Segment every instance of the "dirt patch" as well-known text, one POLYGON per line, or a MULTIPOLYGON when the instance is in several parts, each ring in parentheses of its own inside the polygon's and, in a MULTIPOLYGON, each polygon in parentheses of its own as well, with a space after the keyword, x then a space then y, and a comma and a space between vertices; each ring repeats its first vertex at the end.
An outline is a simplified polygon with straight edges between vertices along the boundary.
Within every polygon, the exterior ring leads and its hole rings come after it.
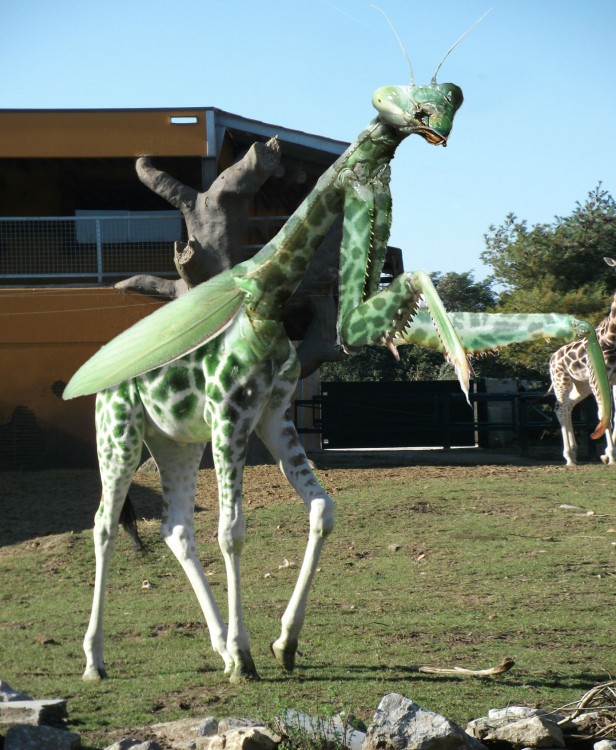
MULTIPOLYGON (((63 470, 35 472, 0 472, 0 549, 18 543, 50 535, 91 529, 100 498, 100 478, 95 470, 63 470)), ((518 480, 532 472, 551 472, 564 470, 560 465, 488 465, 435 465, 351 467, 316 469, 319 479, 331 494, 361 486, 378 478, 396 483, 438 478, 479 478, 499 476, 518 480)), ((292 501, 297 496, 276 467, 272 465, 246 467, 245 473, 245 499, 246 511, 267 504, 292 501)), ((161 505, 161 490, 157 472, 139 471, 130 492, 139 519, 160 519, 161 505)), ((200 470, 196 502, 197 509, 215 509, 217 505, 216 477, 212 469, 200 470)))

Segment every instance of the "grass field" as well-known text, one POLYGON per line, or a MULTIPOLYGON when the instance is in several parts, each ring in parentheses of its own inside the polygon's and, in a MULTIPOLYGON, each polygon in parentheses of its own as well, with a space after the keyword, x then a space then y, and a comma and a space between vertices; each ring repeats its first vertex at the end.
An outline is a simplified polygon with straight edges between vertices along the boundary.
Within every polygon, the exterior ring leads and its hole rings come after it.
MULTIPOLYGON (((71 725, 88 748, 106 747, 122 731, 187 716, 250 716, 268 719, 287 706, 311 712, 348 709, 369 721, 382 695, 396 691, 462 724, 494 708, 517 703, 553 709, 578 698, 595 683, 608 681, 616 672, 614 641, 614 597, 616 578, 616 514, 614 470, 597 464, 567 470, 557 466, 475 466, 328 470, 318 474, 336 501, 336 528, 326 546, 312 593, 296 673, 287 677, 269 656, 269 642, 278 635, 278 622, 294 584, 307 536, 306 512, 275 467, 256 467, 246 470, 247 543, 242 563, 246 621, 262 682, 232 687, 223 675, 219 659, 212 651, 200 611, 179 566, 158 535, 159 491, 157 474, 138 473, 134 498, 147 551, 135 560, 128 538, 121 534, 111 566, 106 613, 106 658, 110 679, 96 684, 81 682, 84 663, 81 644, 89 613, 94 566, 90 524, 98 501, 96 472, 0 473, 0 678, 35 698, 67 698, 71 725), (490 667, 507 655, 516 661, 513 670, 499 677, 479 679, 417 674, 412 665, 490 667)), ((213 471, 200 472, 196 521, 202 559, 221 608, 225 608, 224 567, 216 543, 217 518, 213 471)))

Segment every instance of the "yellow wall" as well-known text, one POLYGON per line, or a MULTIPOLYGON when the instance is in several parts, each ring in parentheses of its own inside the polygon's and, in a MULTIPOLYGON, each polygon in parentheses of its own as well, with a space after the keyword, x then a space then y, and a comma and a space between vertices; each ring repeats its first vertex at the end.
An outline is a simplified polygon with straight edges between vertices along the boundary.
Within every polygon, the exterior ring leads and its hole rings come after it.
POLYGON ((67 111, 4 111, 0 117, 0 157, 21 158, 69 158, 136 156, 142 155, 161 156, 207 156, 206 122, 205 111, 200 109, 188 110, 181 109, 176 112, 169 110, 101 110, 67 111), (172 115, 195 118, 195 123, 176 125, 171 122, 172 115))
POLYGON ((32 289, 10 288, 0 289, 0 468, 32 468, 95 465, 93 410, 94 397, 80 398, 69 402, 63 401, 60 395, 62 387, 80 365, 106 342, 142 317, 160 306, 160 302, 138 294, 120 294, 109 288, 41 288, 32 289))
MULTIPOLYGON (((40 288, 0 288, 0 469, 80 468, 96 466, 94 415, 94 395, 64 402, 61 397, 62 388, 81 364, 110 339, 163 304, 140 294, 121 294, 110 288, 40 288)), ((319 376, 315 374, 299 383, 296 398, 309 400, 319 389, 319 376)), ((300 408, 297 415, 298 427, 312 427, 311 410, 300 408)), ((305 434, 301 439, 308 451, 319 448, 319 435, 305 434)), ((257 463, 270 461, 268 452, 262 450, 252 456, 251 462, 257 463)))

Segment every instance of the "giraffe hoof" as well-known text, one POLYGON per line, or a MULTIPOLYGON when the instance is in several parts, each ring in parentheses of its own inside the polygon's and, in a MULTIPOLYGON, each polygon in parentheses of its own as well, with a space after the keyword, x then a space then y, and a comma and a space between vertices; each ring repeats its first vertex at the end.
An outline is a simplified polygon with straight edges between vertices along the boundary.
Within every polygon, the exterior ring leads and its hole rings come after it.
POLYGON ((233 671, 229 678, 229 682, 232 684, 243 684, 249 682, 256 682, 261 680, 261 676, 255 671, 238 670, 233 671))
POLYGON ((86 668, 81 680, 88 682, 93 682, 102 680, 107 678, 107 671, 103 668, 97 668, 93 666, 86 668))
POLYGON ((288 672, 292 672, 295 667, 295 659, 297 651, 297 641, 292 642, 288 642, 285 647, 281 647, 275 642, 270 643, 270 649, 276 660, 279 665, 288 672))
POLYGON ((260 681, 261 679, 257 671, 252 657, 249 652, 242 652, 238 661, 232 671, 229 677, 230 684, 240 684, 252 681, 260 681))

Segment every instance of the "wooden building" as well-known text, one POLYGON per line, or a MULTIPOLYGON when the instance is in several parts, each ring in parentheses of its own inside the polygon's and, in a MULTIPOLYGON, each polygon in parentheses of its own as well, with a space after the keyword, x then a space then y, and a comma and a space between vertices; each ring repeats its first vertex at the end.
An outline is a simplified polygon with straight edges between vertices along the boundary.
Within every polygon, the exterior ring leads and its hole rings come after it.
MULTIPOLYGON (((186 239, 182 215, 138 180, 134 162, 139 155, 152 156, 155 166, 199 191, 205 191, 218 174, 238 160, 252 144, 278 135, 282 156, 280 169, 267 180, 251 204, 249 229, 244 243, 251 254, 272 238, 325 171, 349 144, 207 108, 111 110, 0 110, 0 399, 0 470, 95 466, 93 396, 64 403, 61 389, 79 365, 106 342, 160 305, 161 301, 138 294, 118 294, 112 284, 140 272, 176 278, 173 262, 173 240, 186 239)), ((390 276, 402 271, 401 252, 391 248, 388 258, 390 276)), ((310 385, 303 383, 301 398, 309 396, 310 385)))

